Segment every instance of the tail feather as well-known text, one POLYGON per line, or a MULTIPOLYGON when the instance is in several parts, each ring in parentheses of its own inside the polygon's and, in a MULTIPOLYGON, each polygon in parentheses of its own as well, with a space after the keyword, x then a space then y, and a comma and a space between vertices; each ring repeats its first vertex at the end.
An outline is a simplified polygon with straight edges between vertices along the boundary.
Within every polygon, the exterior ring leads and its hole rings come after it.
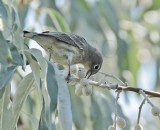
POLYGON ((36 35, 38 34, 34 32, 23 31, 23 36, 28 38, 32 38, 36 35))

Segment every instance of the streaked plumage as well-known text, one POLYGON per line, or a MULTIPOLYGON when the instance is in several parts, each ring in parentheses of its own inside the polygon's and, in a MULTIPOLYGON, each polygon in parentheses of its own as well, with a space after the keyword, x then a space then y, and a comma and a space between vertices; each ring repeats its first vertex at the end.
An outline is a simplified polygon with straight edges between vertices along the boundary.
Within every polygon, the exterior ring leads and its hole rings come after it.
POLYGON ((41 33, 31 32, 24 31, 24 37, 26 37, 34 40, 39 43, 39 45, 47 51, 50 50, 52 57, 53 61, 63 65, 68 65, 68 63, 72 65, 75 64, 83 64, 84 66, 88 71, 87 73, 89 76, 98 72, 101 67, 103 60, 101 55, 97 50, 87 43, 87 42, 84 38, 73 33, 65 32, 45 32, 41 33))

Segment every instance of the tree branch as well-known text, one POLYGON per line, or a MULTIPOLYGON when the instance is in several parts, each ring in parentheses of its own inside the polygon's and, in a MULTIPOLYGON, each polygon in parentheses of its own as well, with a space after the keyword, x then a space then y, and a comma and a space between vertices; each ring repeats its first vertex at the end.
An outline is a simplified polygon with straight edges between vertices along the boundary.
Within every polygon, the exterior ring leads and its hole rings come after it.
MULTIPOLYGON (((126 84, 122 85, 116 84, 107 83, 103 84, 103 83, 100 84, 99 82, 95 81, 89 80, 89 84, 97 87, 109 89, 110 91, 110 89, 115 90, 129 91, 138 93, 139 95, 139 91, 142 90, 145 94, 150 96, 153 97, 160 97, 160 92, 157 92, 153 91, 140 88, 127 86, 126 84)), ((79 82, 81 80, 77 78, 71 78, 70 80, 75 82, 79 82)))

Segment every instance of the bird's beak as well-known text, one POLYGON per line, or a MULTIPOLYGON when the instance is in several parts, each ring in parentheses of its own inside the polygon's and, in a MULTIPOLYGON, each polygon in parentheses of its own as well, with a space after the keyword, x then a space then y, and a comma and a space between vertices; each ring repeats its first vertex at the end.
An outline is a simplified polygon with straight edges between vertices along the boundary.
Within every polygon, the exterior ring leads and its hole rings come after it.
POLYGON ((89 79, 89 78, 92 74, 92 73, 91 69, 89 69, 86 74, 85 78, 89 79))

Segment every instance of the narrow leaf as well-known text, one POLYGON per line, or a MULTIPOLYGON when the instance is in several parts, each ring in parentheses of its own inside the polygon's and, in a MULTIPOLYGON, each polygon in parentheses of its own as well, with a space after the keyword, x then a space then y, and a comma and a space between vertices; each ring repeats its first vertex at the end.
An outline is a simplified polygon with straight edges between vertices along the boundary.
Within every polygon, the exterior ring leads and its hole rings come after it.
POLYGON ((45 104, 44 99, 43 99, 42 103, 43 102, 41 114, 39 124, 39 126, 38 130, 49 130, 48 126, 47 123, 48 125, 46 118, 45 104))
POLYGON ((0 14, 3 18, 6 25, 9 27, 8 18, 8 16, 7 11, 3 2, 1 1, 3 0, 0 0, 0 14))
POLYGON ((36 130, 38 130, 38 125, 39 121, 33 114, 29 113, 25 113, 23 112, 24 115, 30 120, 33 125, 35 129, 36 130))
POLYGON ((71 109, 70 96, 67 84, 64 78, 64 77, 60 71, 54 66, 55 71, 56 73, 56 77, 58 88, 58 116, 61 130, 72 130, 72 114, 71 109))
POLYGON ((55 73, 54 66, 49 62, 48 61, 47 77, 46 76, 47 88, 50 99, 50 103, 48 105, 47 99, 44 98, 46 98, 44 95, 43 102, 43 103, 41 115, 39 125, 39 129, 42 130, 54 130, 55 128, 55 124, 53 124, 51 120, 52 120, 52 113, 55 112, 55 111, 57 107, 57 103, 58 91, 58 87, 57 82, 55 77, 55 73))
POLYGON ((36 49, 31 49, 24 51, 26 52, 26 56, 29 63, 31 67, 32 71, 33 72, 36 83, 36 84, 38 87, 38 94, 42 105, 42 96, 41 89, 41 85, 40 83, 41 79, 44 80, 46 79, 47 68, 47 64, 45 59, 44 59, 40 50, 36 49), (42 71, 42 76, 41 74, 42 71))
POLYGON ((47 63, 45 59, 42 55, 42 52, 40 50, 33 48, 27 51, 28 52, 33 55, 33 56, 37 61, 38 62, 43 74, 42 73, 43 79, 46 75, 47 71, 47 63))
POLYGON ((7 85, 5 88, 5 90, 3 98, 2 107, 1 105, 2 109, 2 113, 1 117, 2 125, 2 130, 10 130, 10 127, 9 129, 11 122, 12 124, 13 118, 12 107, 11 103, 12 104, 10 100, 11 93, 11 89, 10 85, 7 85))
POLYGON ((12 64, 19 65, 23 66, 23 62, 22 58, 19 53, 15 45, 10 42, 8 42, 8 46, 9 45, 12 57, 12 64))
POLYGON ((4 64, 5 65, 11 62, 12 60, 11 52, 10 52, 7 42, 4 38, 2 34, 2 32, 0 32, 0 64, 4 64))
POLYGON ((16 90, 15 97, 13 97, 13 109, 14 117, 11 125, 10 126, 10 130, 14 130, 20 114, 22 107, 26 99, 30 92, 33 87, 33 83, 34 79, 33 77, 33 73, 31 73, 29 74, 23 78, 23 79, 18 86, 16 90))
POLYGON ((34 60, 29 52, 30 51, 24 51, 26 52, 26 56, 32 70, 34 77, 34 78, 36 82, 36 86, 37 85, 39 89, 40 87, 40 68, 37 62, 34 61, 36 60, 34 60))
POLYGON ((52 8, 48 8, 46 9, 45 7, 45 11, 46 10, 48 14, 51 18, 55 26, 58 31, 62 31, 66 32, 70 31, 69 27, 63 18, 59 13, 60 12, 58 12, 52 8))
POLYGON ((112 5, 109 0, 102 0, 101 5, 100 3, 99 10, 103 11, 100 13, 102 13, 102 17, 103 15, 104 17, 111 28, 116 35, 118 35, 119 26, 118 19, 117 15, 112 5))
POLYGON ((6 83, 9 82, 12 76, 12 75, 16 69, 16 66, 10 66, 12 67, 7 67, 9 68, 5 69, 1 72, 0 73, 0 88, 1 90, 4 86, 5 88, 6 83))
POLYGON ((51 100, 50 105, 51 112, 54 112, 56 110, 57 106, 57 101, 58 91, 58 87, 57 82, 55 76, 55 71, 53 66, 49 61, 48 63, 47 78, 47 87, 49 95, 51 100))
POLYGON ((2 98, 5 90, 4 86, 1 90, 0 88, 0 100, 2 98))

